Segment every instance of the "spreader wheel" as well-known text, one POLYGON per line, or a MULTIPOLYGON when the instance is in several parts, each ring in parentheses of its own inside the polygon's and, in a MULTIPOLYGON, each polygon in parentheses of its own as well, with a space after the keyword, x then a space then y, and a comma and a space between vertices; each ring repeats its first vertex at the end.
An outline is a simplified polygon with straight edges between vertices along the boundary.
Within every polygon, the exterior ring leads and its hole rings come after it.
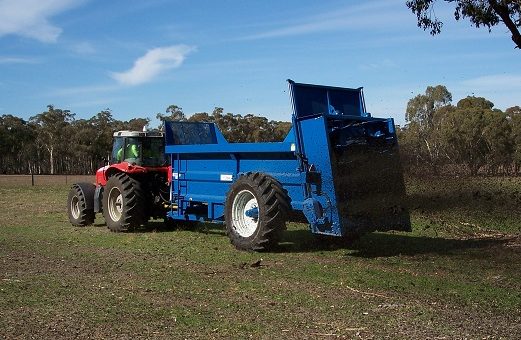
POLYGON ((69 220, 74 226, 85 226, 93 224, 95 219, 95 214, 93 209, 93 205, 95 186, 90 183, 77 183, 72 186, 69 192, 67 202, 67 208, 69 220))
POLYGON ((145 213, 145 204, 140 182, 123 173, 119 173, 109 178, 105 187, 102 200, 103 206, 103 214, 109 229, 115 232, 125 231, 137 227, 146 222, 145 213))
POLYGON ((240 177, 232 186, 227 195, 225 216, 227 228, 227 232, 232 244, 237 248, 243 250, 263 251, 269 249, 278 243, 281 233, 284 229, 288 211, 290 207, 288 195, 282 187, 273 177, 260 173, 249 173, 240 177))

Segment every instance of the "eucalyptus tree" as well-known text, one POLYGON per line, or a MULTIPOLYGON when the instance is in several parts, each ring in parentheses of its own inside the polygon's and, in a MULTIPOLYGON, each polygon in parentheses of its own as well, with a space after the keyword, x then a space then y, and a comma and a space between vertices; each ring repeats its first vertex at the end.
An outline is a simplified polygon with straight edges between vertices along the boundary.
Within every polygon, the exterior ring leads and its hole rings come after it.
POLYGON ((440 136, 441 123, 447 112, 451 107, 452 96, 445 86, 441 85, 427 87, 424 94, 420 94, 409 100, 407 104, 406 113, 407 130, 409 133, 409 142, 417 147, 417 158, 429 166, 436 173, 439 164, 444 155, 444 150, 441 144, 440 136))
POLYGON ((495 172, 500 165, 507 165, 511 162, 512 146, 510 135, 510 128, 506 114, 493 108, 493 103, 482 97, 469 96, 459 101, 454 109, 449 111, 441 126, 443 144, 454 163, 466 165, 471 175, 477 175, 480 169, 486 166, 495 172))
POLYGON ((56 108, 52 105, 48 105, 47 110, 37 115, 30 118, 30 122, 36 126, 37 130, 37 141, 44 147, 48 154, 49 160, 49 170, 50 174, 55 174, 56 154, 62 152, 66 152, 69 145, 69 133, 68 126, 73 120, 75 115, 68 110, 65 110, 56 108))
MULTIPOLYGON (((444 0, 443 2, 454 4, 454 17, 456 20, 467 19, 476 27, 487 27, 490 33, 492 27, 502 24, 510 31, 511 38, 517 48, 521 48, 521 35, 520 31, 521 25, 521 0, 444 0)), ((432 35, 438 34, 442 31, 443 22, 435 15, 435 4, 441 2, 442 0, 407 0, 406 5, 417 17, 417 25, 425 30, 429 30, 432 35)))

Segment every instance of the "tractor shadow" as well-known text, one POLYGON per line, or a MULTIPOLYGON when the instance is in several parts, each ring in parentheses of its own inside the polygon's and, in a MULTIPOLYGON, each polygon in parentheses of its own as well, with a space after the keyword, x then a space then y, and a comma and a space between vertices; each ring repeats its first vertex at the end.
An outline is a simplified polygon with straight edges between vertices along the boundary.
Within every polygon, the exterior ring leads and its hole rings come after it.
MULTIPOLYGON (((208 223, 192 221, 177 221, 170 223, 164 223, 163 220, 152 220, 139 227, 122 232, 125 233, 160 233, 182 231, 190 231, 208 234, 212 234, 225 236, 226 234, 222 224, 208 223)), ((99 228, 107 228, 106 223, 102 220, 96 220, 94 224, 90 227, 99 228)))
MULTIPOLYGON (((349 240, 333 237, 318 237, 305 228, 295 230, 286 230, 283 234, 278 246, 268 252, 277 253, 315 253, 342 250, 346 250, 346 256, 350 257, 371 258, 402 256, 412 256, 428 254, 439 255, 462 255, 470 250, 495 248, 504 250, 507 244, 514 242, 518 244, 521 240, 521 235, 513 235, 497 237, 477 237, 465 239, 419 236, 402 233, 384 232, 369 233, 353 240, 349 240)), ((188 231, 212 235, 219 237, 227 237, 223 225, 219 224, 188 221, 178 221, 166 224, 162 220, 150 221, 145 225, 126 233, 158 233, 182 231, 188 231)), ((107 227, 102 223, 95 223, 95 227, 107 227)))
POLYGON ((220 224, 191 221, 177 221, 170 223, 165 223, 159 219, 155 221, 149 221, 147 224, 129 231, 127 232, 134 233, 156 233, 183 231, 188 231, 225 236, 225 231, 223 225, 220 224))
POLYGON ((396 233, 370 233, 363 236, 356 240, 349 241, 333 238, 318 238, 306 230, 291 230, 286 231, 282 241, 274 252, 287 253, 294 253, 317 252, 340 250, 344 249, 348 251, 347 256, 367 258, 392 257, 401 255, 412 256, 425 254, 446 255, 457 255, 473 249, 483 249, 495 247, 501 247, 520 237, 515 236, 495 238, 448 239, 448 238, 407 235, 396 233))

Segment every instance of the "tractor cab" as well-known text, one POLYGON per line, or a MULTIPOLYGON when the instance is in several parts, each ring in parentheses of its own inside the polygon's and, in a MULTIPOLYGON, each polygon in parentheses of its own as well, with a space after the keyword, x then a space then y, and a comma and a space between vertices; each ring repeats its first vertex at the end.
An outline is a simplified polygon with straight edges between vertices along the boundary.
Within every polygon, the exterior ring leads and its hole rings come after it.
POLYGON ((164 144, 163 133, 159 132, 120 131, 114 133, 114 137, 113 148, 110 163, 115 164, 126 162, 135 165, 145 167, 158 167, 165 166, 166 163, 164 155, 164 144))

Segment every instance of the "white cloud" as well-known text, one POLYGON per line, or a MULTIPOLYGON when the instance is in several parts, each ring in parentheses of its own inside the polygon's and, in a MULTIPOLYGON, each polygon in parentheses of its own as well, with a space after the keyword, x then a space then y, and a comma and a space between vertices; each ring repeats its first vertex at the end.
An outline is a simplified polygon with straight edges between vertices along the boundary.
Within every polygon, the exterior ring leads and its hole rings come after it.
POLYGON ((36 64, 40 62, 39 60, 32 58, 20 57, 0 56, 0 64, 36 64))
POLYGON ((462 85, 471 88, 485 89, 489 90, 491 89, 514 88, 521 89, 521 75, 511 74, 498 74, 492 75, 482 76, 462 81, 462 85))
POLYGON ((56 96, 63 97, 68 96, 83 95, 103 93, 115 91, 121 88, 119 85, 111 84, 113 85, 99 85, 83 86, 62 88, 56 89, 49 92, 46 96, 56 96))
POLYGON ((87 42, 80 42, 70 46, 70 49, 75 53, 81 55, 89 55, 94 54, 96 53, 96 49, 91 43, 87 42))
POLYGON ((132 68, 124 72, 115 72, 111 73, 112 77, 121 84, 126 85, 137 85, 148 82, 165 70, 179 67, 185 59, 187 54, 195 50, 195 47, 184 45, 176 45, 172 46, 151 49, 143 56, 137 59, 132 68))
POLYGON ((321 32, 343 30, 349 29, 354 30, 380 29, 386 26, 392 26, 395 30, 397 26, 405 24, 411 15, 405 7, 396 7, 402 5, 394 1, 384 1, 361 2, 361 4, 352 5, 332 11, 325 12, 303 18, 297 22, 279 24, 277 28, 258 33, 241 38, 238 40, 251 40, 280 37, 293 36, 321 32))
POLYGON ((383 69, 391 69, 396 68, 399 66, 395 62, 387 58, 385 58, 385 59, 368 63, 361 64, 360 67, 361 70, 377 70, 381 71, 383 69))
POLYGON ((123 101, 127 99, 128 98, 122 97, 112 97, 108 98, 99 98, 91 100, 72 102, 66 105, 66 107, 83 108, 88 107, 86 108, 101 107, 106 107, 111 104, 117 102, 123 101))
POLYGON ((0 37, 11 34, 18 35, 38 40, 47 43, 56 42, 63 29, 52 24, 49 20, 51 17, 73 7, 77 6, 84 1, 74 0, 0 0, 0 37))

